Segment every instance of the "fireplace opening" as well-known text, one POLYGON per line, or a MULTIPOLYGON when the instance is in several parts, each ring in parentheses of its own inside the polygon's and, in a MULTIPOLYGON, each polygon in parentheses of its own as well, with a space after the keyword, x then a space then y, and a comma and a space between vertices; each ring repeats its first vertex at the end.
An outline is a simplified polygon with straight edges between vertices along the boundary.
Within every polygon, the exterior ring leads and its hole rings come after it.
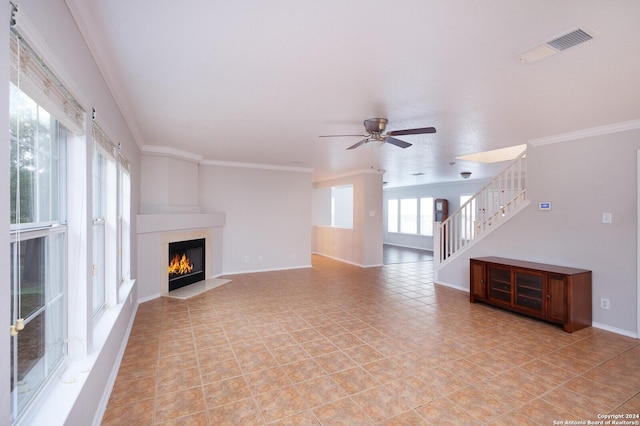
POLYGON ((205 239, 198 239, 169 243, 168 272, 168 277, 169 291, 177 289, 199 281, 205 280, 205 239))

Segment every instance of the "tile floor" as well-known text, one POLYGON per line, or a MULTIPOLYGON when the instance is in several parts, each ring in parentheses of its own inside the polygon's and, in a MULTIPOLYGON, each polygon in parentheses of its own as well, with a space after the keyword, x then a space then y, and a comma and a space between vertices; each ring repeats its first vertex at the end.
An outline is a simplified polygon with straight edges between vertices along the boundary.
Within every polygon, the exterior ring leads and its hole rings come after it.
POLYGON ((415 262, 432 261, 433 259, 433 251, 395 246, 386 243, 383 247, 383 265, 391 264, 415 262))
POLYGON ((596 421, 604 414, 640 414, 640 340, 592 328, 569 334, 554 326, 479 304, 470 304, 466 292, 432 284, 432 262, 408 263, 363 269, 314 255, 313 268, 230 276, 231 282, 188 300, 161 298, 140 305, 102 425, 367 425, 371 424, 394 425, 551 425, 571 420, 596 421))

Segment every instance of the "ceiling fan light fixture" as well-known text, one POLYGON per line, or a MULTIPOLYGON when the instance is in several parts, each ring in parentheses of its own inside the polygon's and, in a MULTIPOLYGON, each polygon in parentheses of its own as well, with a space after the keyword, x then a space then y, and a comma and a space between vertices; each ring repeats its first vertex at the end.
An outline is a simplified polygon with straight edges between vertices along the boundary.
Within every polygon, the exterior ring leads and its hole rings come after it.
POLYGON ((348 150, 354 149, 364 144, 368 144, 373 142, 378 146, 387 143, 402 148, 409 148, 412 144, 396 138, 394 136, 414 135, 427 134, 436 132, 435 127, 420 128, 400 130, 391 131, 384 133, 388 120, 385 118, 370 118, 363 121, 367 135, 321 135, 321 137, 361 136, 366 138, 346 149, 348 150))
POLYGON ((364 120, 364 125, 367 132, 374 134, 378 134, 384 131, 388 122, 388 120, 384 118, 372 118, 364 120))

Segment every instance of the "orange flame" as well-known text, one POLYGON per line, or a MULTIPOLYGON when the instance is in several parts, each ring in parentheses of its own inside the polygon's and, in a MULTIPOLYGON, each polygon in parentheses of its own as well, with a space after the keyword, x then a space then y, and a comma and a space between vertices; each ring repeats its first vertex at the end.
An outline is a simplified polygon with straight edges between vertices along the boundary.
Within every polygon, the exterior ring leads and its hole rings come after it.
POLYGON ((176 254, 169 264, 168 269, 168 274, 185 274, 191 272, 193 269, 193 265, 187 257, 183 253, 182 258, 180 255, 176 254))

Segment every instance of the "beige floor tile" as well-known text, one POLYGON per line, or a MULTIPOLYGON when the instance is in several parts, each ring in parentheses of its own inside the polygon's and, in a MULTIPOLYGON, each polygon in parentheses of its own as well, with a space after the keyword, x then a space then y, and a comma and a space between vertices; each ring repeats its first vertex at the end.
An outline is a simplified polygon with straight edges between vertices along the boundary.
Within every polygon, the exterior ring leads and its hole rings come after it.
POLYGON ((208 411, 208 415, 211 425, 221 426, 254 425, 260 425, 264 423, 262 415, 256 402, 253 398, 248 398, 213 408, 208 411))
POLYGON ((351 399, 359 405, 368 416, 372 420, 377 423, 399 415, 412 407, 402 398, 393 392, 389 390, 384 386, 378 386, 352 396, 351 399))
POLYGON ((343 370, 355 367, 358 365, 354 360, 341 351, 337 351, 328 354, 319 356, 314 358, 317 363, 326 371, 329 373, 334 373, 343 370))
POLYGON ((102 426, 119 426, 125 424, 133 424, 142 426, 149 425, 153 425, 154 405, 154 399, 152 398, 130 403, 124 405, 114 406, 110 403, 107 409, 102 422, 102 426))
POLYGON ((245 378, 253 395, 257 395, 263 393, 279 389, 285 387, 290 386, 292 382, 282 367, 275 367, 273 368, 247 374, 246 373, 245 378))
POLYGON ((272 422, 279 421, 287 417, 306 411, 309 407, 303 397, 299 395, 294 386, 279 389, 269 392, 261 394, 255 397, 261 410, 263 418, 267 423, 272 422))
POLYGON ((223 361, 204 363, 200 363, 200 371, 203 384, 219 381, 242 375, 242 370, 235 359, 231 358, 223 361))
POLYGON ((109 405, 114 406, 126 405, 134 402, 155 397, 156 381, 156 377, 154 376, 141 378, 143 379, 129 381, 117 379, 111 394, 109 402, 109 405))
POLYGON ((159 370, 158 373, 156 383, 156 394, 159 395, 183 390, 203 385, 202 384, 200 369, 198 367, 176 370, 171 369, 159 370))
POLYGON ((207 408, 211 409, 237 401, 252 397, 251 391, 244 377, 240 376, 220 381, 211 383, 204 385, 205 396, 206 400, 207 408))
POLYGON ((331 374, 331 378, 335 381, 350 395, 375 387, 382 384, 361 367, 355 367, 353 368, 339 371, 335 373, 331 374))
POLYGON ((313 412, 322 425, 372 425, 374 423, 356 403, 349 399, 345 398, 337 401, 331 402, 322 406, 313 409, 313 412))
POLYGON ((414 426, 427 426, 428 424, 424 419, 419 416, 414 410, 408 411, 392 418, 386 420, 380 423, 381 426, 405 426, 409 425, 414 426))
POLYGON ((281 367, 292 383, 296 383, 324 375, 326 374, 325 370, 312 358, 308 358, 303 360, 284 365, 281 367))
POLYGON ((272 425, 277 426, 318 426, 319 423, 313 412, 309 411, 305 411, 307 412, 298 413, 291 416, 285 418, 272 424, 272 425))
POLYGON ((285 346, 269 350, 278 364, 283 365, 299 361, 312 357, 306 352, 302 346, 296 343, 296 344, 289 346, 285 346))
MULTIPOLYGON (((166 421, 166 422, 158 423, 156 424, 163 426, 206 426, 210 425, 208 416, 206 412, 202 412, 182 417, 166 421)), ((136 424, 134 423, 127 423, 130 424, 136 424)))
POLYGON ((423 405, 415 409, 417 413, 430 424, 435 425, 470 425, 481 424, 480 420, 472 416, 462 408, 446 398, 441 398, 423 405))
POLYGON ((202 387, 193 388, 165 394, 157 396, 155 400, 155 412, 154 416, 156 424, 176 419, 205 411, 205 404, 202 387))
POLYGON ((336 400, 341 399, 347 396, 346 391, 327 375, 322 376, 303 381, 296 384, 295 388, 300 396, 305 400, 309 407, 313 408, 336 400))

